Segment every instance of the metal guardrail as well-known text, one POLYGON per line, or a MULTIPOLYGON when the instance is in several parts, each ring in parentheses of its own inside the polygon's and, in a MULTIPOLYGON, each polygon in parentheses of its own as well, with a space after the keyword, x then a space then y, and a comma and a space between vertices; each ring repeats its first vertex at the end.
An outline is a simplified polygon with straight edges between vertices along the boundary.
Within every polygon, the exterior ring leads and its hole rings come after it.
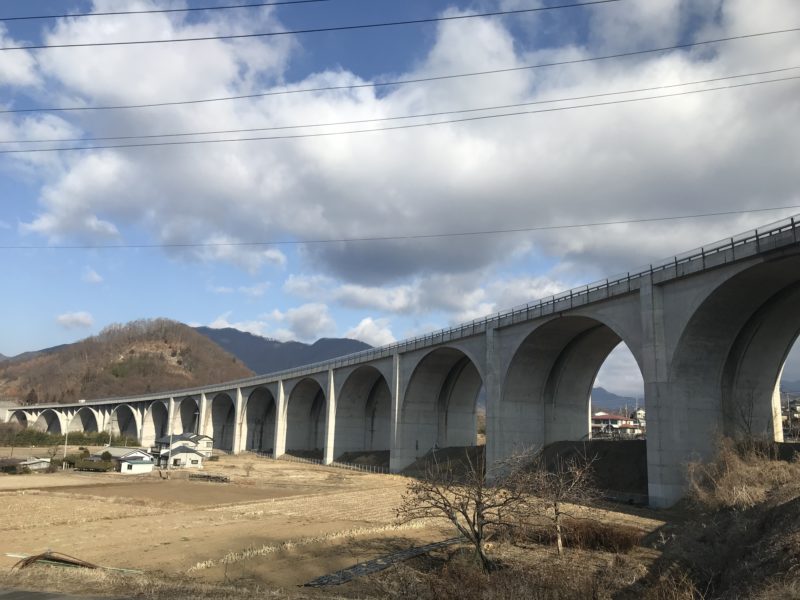
POLYGON ((274 453, 249 451, 259 456, 273 460, 298 463, 311 464, 327 467, 378 474, 389 474, 391 470, 387 467, 372 465, 366 465, 337 461, 331 463, 325 464, 322 459, 300 457, 289 454, 284 454, 275 459, 274 453))
POLYGON ((238 387, 262 384, 271 380, 290 379, 334 368, 340 368, 389 357, 398 352, 402 352, 479 334, 494 326, 514 323, 544 316, 631 292, 639 287, 642 278, 649 277, 660 282, 689 275, 719 265, 753 256, 765 251, 798 244, 800 240, 800 214, 637 268, 632 271, 597 281, 458 325, 396 342, 388 345, 302 366, 213 385, 126 398, 114 398, 92 401, 92 403, 135 401, 189 396, 203 392, 223 391, 238 387), (731 260, 723 260, 729 251, 731 260), (696 263, 700 266, 696 270, 691 267, 696 263))

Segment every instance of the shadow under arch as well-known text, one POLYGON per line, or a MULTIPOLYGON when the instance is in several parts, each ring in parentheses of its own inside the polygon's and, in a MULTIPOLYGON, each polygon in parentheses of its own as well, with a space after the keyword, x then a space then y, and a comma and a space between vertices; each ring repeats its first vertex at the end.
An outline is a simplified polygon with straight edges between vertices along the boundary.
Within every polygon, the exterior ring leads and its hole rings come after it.
POLYGON ((682 424, 688 439, 695 441, 692 450, 704 457, 713 452, 714 432, 735 438, 753 435, 782 441, 779 383, 781 372, 787 356, 800 333, 800 254, 753 265, 729 278, 708 293, 693 313, 676 343, 669 373, 673 402, 704 417, 688 420, 682 424))
POLYGON ((26 430, 29 426, 28 418, 24 411, 18 411, 13 411, 11 418, 9 422, 15 423, 20 427, 26 430))
POLYGON ((483 381, 477 366, 464 351, 450 347, 440 347, 426 354, 415 367, 406 388, 399 416, 397 445, 391 459, 392 470, 400 470, 437 447, 464 447, 477 445, 477 399, 483 387, 483 381))
MULTIPOLYGON (((584 316, 564 316, 547 322, 537 327, 526 337, 515 351, 505 375, 501 398, 495 418, 494 460, 506 457, 523 448, 540 447, 556 441, 577 441, 589 438, 591 430, 591 394, 598 372, 614 348, 624 341, 620 334, 607 324, 595 318, 584 316)), ((632 352, 641 373, 640 358, 632 352)))
POLYGON ((110 414, 110 429, 112 437, 121 437, 127 440, 139 441, 139 422, 135 412, 128 404, 122 404, 115 407, 110 414))
POLYGON ((199 433, 200 413, 200 406, 198 400, 190 395, 178 401, 177 406, 176 413, 173 417, 172 431, 177 434, 188 433, 199 433))
POLYGON ((54 434, 63 435, 64 431, 63 432, 61 417, 53 409, 47 409, 39 415, 33 425, 34 429, 48 433, 54 434))
POLYGON ((286 410, 286 451, 319 451, 324 449, 325 443, 325 418, 326 396, 322 387, 315 379, 305 378, 296 384, 289 395, 286 410))
POLYGON ((169 435, 168 421, 169 421, 168 409, 164 402, 157 400, 150 404, 146 411, 143 419, 141 444, 146 447, 154 446, 156 440, 169 435))
POLYGON ((210 418, 207 419, 206 431, 205 434, 212 438, 213 442, 213 448, 229 452, 233 451, 236 418, 235 415, 236 410, 234 401, 227 393, 218 393, 209 404, 210 418))
POLYGON ((271 391, 264 387, 257 387, 250 394, 247 400, 242 421, 242 433, 245 449, 266 452, 274 452, 274 447, 276 420, 276 401, 271 391))
POLYGON ((391 448, 391 395, 389 386, 383 374, 376 368, 370 365, 363 365, 354 370, 346 379, 336 399, 336 418, 333 457, 338 457, 347 452, 362 451, 385 451, 391 448))
POLYGON ((70 432, 74 432, 95 433, 99 431, 99 425, 97 417, 94 411, 88 407, 82 407, 75 413, 69 423, 68 430, 70 432))

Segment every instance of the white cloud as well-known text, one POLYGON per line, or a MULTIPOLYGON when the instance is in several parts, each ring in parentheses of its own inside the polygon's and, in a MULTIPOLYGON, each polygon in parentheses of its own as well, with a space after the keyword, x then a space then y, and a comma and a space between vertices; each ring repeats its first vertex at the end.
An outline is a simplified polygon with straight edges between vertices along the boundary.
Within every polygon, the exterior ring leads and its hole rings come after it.
POLYGON ((66 313, 59 315, 56 319, 57 323, 62 327, 66 329, 74 329, 89 328, 94 324, 94 320, 91 314, 85 311, 77 311, 79 312, 66 313))
POLYGON ((288 310, 284 312, 275 310, 270 317, 285 326, 275 333, 285 340, 289 336, 293 339, 307 342, 316 340, 322 337, 333 335, 336 331, 336 324, 329 312, 327 305, 320 303, 308 303, 288 310))
POLYGON ((595 387, 602 387, 611 392, 621 396, 637 398, 644 398, 644 389, 642 376, 635 359, 626 345, 622 342, 608 356, 599 371, 595 381, 595 387))
POLYGON ((93 284, 98 284, 103 282, 105 279, 92 268, 87 266, 84 270, 82 277, 82 281, 86 283, 93 284))
MULTIPOLYGON (((36 61, 31 52, 22 50, 0 52, 0 85, 28 87, 40 85, 41 81, 36 65, 36 61)), ((9 36, 6 24, 0 24, 0 47, 11 47, 23 45, 20 40, 16 40, 9 36)))
POLYGON ((233 311, 228 311, 220 315, 207 326, 214 329, 233 328, 242 331, 251 333, 260 336, 268 337, 269 323, 263 320, 229 321, 233 311))
POLYGON ((392 333, 390 328, 388 319, 375 319, 368 317, 360 321, 360 323, 345 333, 345 337, 362 341, 373 346, 382 346, 390 344, 397 340, 392 333))
POLYGON ((239 286, 235 288, 231 286, 216 286, 212 285, 208 287, 209 291, 216 294, 231 294, 238 293, 255 299, 263 296, 271 284, 268 282, 261 282, 248 286, 239 286))

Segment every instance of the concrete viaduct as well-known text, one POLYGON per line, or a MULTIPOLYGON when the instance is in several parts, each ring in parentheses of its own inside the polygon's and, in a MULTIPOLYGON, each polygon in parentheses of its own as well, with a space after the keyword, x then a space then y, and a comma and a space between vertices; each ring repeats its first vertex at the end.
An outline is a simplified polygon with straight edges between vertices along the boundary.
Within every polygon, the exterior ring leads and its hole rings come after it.
POLYGON ((287 371, 200 388, 63 405, 39 405, 10 410, 7 419, 56 433, 99 430, 136 437, 145 447, 167 432, 200 432, 213 437, 215 448, 236 452, 254 449, 280 456, 287 451, 322 449, 326 464, 347 451, 389 450, 391 471, 399 471, 434 447, 468 446, 476 444, 476 402, 482 390, 486 400, 488 461, 498 460, 519 448, 586 438, 590 430, 590 394, 598 370, 614 347, 625 342, 638 363, 644 381, 648 428, 646 445, 650 504, 667 507, 683 495, 685 461, 711 455, 716 435, 760 434, 782 440, 779 399, 775 393, 785 359, 800 330, 800 220, 792 218, 650 265, 639 271, 592 284, 472 322, 387 346, 287 371))

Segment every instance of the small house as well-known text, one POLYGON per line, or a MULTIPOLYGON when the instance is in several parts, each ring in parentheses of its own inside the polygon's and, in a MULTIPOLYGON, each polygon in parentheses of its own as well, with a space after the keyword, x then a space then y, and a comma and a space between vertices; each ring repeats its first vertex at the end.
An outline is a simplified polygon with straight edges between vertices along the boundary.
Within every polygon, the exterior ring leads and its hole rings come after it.
POLYGON ((213 439, 209 436, 188 432, 184 433, 165 436, 157 439, 154 454, 160 455, 171 447, 174 449, 180 447, 186 447, 192 449, 198 453, 203 457, 207 458, 211 457, 213 448, 213 439))
POLYGON ((106 453, 110 456, 118 471, 124 474, 133 474, 149 472, 153 470, 153 458, 147 451, 138 448, 116 447, 105 447, 90 456, 90 461, 102 461, 103 457, 106 453))
POLYGON ((201 452, 187 445, 181 445, 165 449, 161 451, 158 459, 159 466, 169 466, 173 468, 202 468, 202 463, 204 456, 201 452))
POLYGON ((152 472, 154 467, 153 459, 147 459, 147 460, 135 458, 128 458, 127 457, 119 459, 119 472, 123 474, 140 474, 152 472))
POLYGON ((22 461, 18 466, 22 468, 26 468, 32 472, 36 472, 45 471, 49 469, 51 465, 51 458, 46 458, 31 457, 26 460, 22 461))

